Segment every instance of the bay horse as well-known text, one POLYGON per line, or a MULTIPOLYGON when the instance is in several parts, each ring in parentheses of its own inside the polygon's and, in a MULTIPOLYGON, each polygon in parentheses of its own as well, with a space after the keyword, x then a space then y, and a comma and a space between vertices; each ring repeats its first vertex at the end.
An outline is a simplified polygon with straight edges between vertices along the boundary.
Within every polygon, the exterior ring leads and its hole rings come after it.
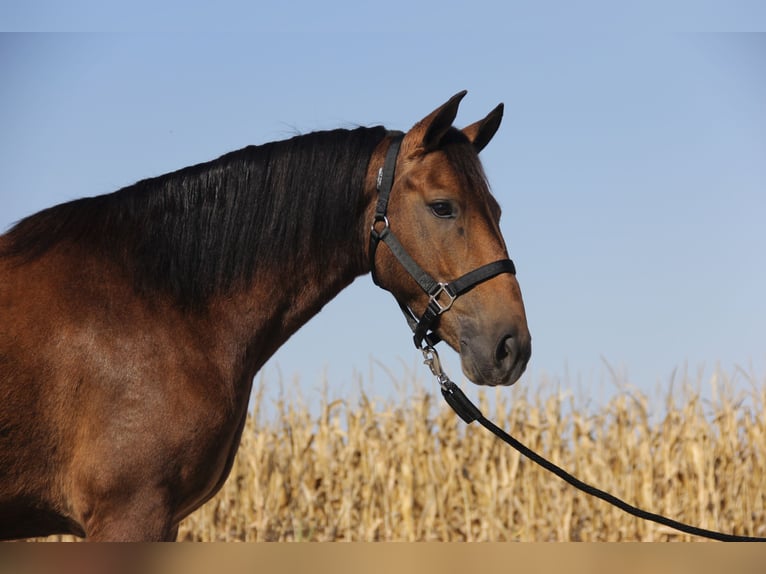
MULTIPOLYGON (((490 192, 478 155, 500 126, 502 103, 483 119, 461 130, 452 126, 463 91, 400 135, 380 127, 317 132, 230 152, 217 159, 137 183, 110 194, 71 201, 26 217, 0 237, 0 540, 68 533, 94 541, 175 540, 179 522, 212 497, 226 480, 242 434, 253 377, 275 350, 345 287, 374 266, 376 281, 416 315, 426 311, 430 300, 390 248, 373 249, 368 237, 389 229, 422 271, 444 282, 508 255, 499 227, 500 208, 490 192), (379 171, 389 156, 390 196, 384 216, 376 215, 379 171), (399 153, 387 154, 396 139, 399 153)), ((509 385, 518 380, 530 356, 530 337, 517 277, 506 267, 459 298, 434 326, 434 332, 460 353, 464 374, 476 384, 509 385)))

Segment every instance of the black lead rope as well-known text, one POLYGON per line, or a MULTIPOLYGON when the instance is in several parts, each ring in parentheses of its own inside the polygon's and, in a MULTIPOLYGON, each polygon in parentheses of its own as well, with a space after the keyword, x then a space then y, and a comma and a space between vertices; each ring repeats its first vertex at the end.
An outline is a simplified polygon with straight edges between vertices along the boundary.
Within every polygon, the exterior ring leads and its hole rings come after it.
POLYGON ((685 524, 658 514, 649 512, 627 503, 613 495, 584 482, 538 454, 513 437, 484 416, 480 410, 462 391, 457 385, 446 376, 440 366, 438 356, 432 347, 423 350, 426 361, 439 382, 444 399, 460 418, 468 424, 476 421, 493 434, 538 465, 551 472, 572 486, 590 495, 600 499, 618 508, 631 515, 644 520, 652 521, 689 534, 725 542, 766 542, 766 538, 735 535, 705 529, 685 524))

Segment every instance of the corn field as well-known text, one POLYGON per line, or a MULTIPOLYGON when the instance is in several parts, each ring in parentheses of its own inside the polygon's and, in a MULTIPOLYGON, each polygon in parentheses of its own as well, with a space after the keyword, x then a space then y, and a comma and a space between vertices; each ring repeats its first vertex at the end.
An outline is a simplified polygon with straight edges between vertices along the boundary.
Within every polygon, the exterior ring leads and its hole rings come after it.
MULTIPOLYGON (((363 391, 355 401, 330 400, 326 391, 312 401, 321 405, 310 409, 298 391, 269 403, 272 416, 264 416, 264 383, 255 389, 255 408, 247 423, 231 476, 216 497, 181 523, 178 540, 203 541, 678 541, 698 539, 656 524, 638 520, 579 492, 528 461, 477 424, 466 426, 443 402, 436 388, 416 391, 400 401, 369 398, 363 391)), ((582 479, 644 509, 705 528, 745 535, 766 536, 766 384, 750 381, 747 391, 735 392, 724 375, 716 373, 712 380, 651 398, 636 392, 621 392, 604 405, 589 411, 561 389, 535 389, 531 382, 479 394, 483 413, 530 447, 582 479), (703 400, 700 386, 710 392, 703 400)))

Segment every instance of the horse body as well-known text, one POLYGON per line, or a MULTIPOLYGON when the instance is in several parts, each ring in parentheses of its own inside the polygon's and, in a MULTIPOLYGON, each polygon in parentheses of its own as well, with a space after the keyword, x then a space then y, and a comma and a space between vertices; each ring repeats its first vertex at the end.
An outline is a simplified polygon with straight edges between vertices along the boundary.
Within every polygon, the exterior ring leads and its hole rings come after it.
POLYGON ((183 312, 169 299, 136 297, 130 281, 109 270, 109 263, 68 248, 19 267, 5 261, 0 266, 0 308, 16 322, 0 331, 3 412, 0 469, 0 538, 30 537, 70 530, 93 539, 173 539, 177 523, 216 492, 230 469, 244 423, 251 383, 256 372, 285 339, 314 314, 356 275, 338 266, 330 273, 307 267, 305 277, 282 277, 275 290, 272 275, 266 285, 256 279, 248 290, 212 302, 204 312, 183 312), (122 519, 116 526, 108 519, 116 515, 122 519), (31 507, 19 507, 19 501, 32 501, 31 507))
MULTIPOLYGON (((244 424, 253 376, 278 347, 356 277, 370 271, 367 237, 376 196, 376 175, 390 137, 384 129, 361 129, 348 132, 309 136, 239 152, 107 195, 65 204, 24 220, 0 239, 0 539, 71 533, 93 540, 174 540, 179 522, 216 493, 229 473, 244 424), (314 181, 324 169, 328 182, 314 181), (294 169, 306 172, 300 181, 294 169)), ((529 357, 529 339, 515 276, 478 287, 449 321, 442 321, 444 339, 456 349, 474 347, 469 361, 481 363, 475 339, 465 334, 482 328, 476 314, 482 305, 508 307, 513 328, 493 322, 492 335, 503 351, 512 331, 520 346, 512 365, 492 347, 494 370, 503 369, 502 385, 514 382, 529 357), (503 292, 502 300, 492 303, 495 289, 503 292)), ((401 161, 401 189, 416 186, 418 178, 435 170, 415 150, 438 117, 441 108, 407 134, 411 146, 401 161)), ((385 287, 415 307, 424 305, 421 297, 384 254, 378 262, 385 287)), ((490 251, 506 251, 496 228, 485 232, 466 200, 458 236, 490 237, 490 251)), ((392 213, 408 224, 420 215, 392 202, 392 213)), ((459 254, 467 261, 486 255, 487 249, 471 251, 465 239, 459 254)), ((461 270, 437 261, 435 272, 456 274, 461 270)), ((467 131, 462 146, 488 136, 467 131)), ((427 236, 428 228, 412 226, 413 234, 427 236)), ((443 174, 432 185, 448 186, 443 174)))
MULTIPOLYGON (((79 525, 79 532, 98 538, 101 514, 126 513, 126 509, 115 508, 122 498, 134 514, 142 511, 135 503, 151 508, 165 501, 152 500, 172 493, 142 492, 148 488, 144 475, 163 482, 187 473, 189 469, 168 467, 171 461, 197 459, 194 437, 202 424, 208 434, 223 440, 222 415, 229 419, 236 414, 222 412, 222 406, 231 401, 210 400, 201 384, 224 387, 222 379, 207 357, 212 356, 192 334, 196 327, 189 320, 166 322, 168 310, 160 303, 150 305, 133 297, 124 297, 119 282, 103 284, 101 278, 79 273, 76 280, 60 269, 82 266, 84 261, 71 253, 51 256, 18 269, 3 269, 3 278, 14 277, 15 291, 2 284, 2 306, 23 320, 10 331, 4 330, 0 345, 13 361, 3 369, 4 429, 1 478, 0 516, 8 517, 7 506, 20 498, 35 502, 33 513, 1 521, 0 530, 7 537, 49 534, 33 530, 42 516, 61 516, 79 525), (34 288, 45 275, 60 277, 55 293, 34 288), (119 307, 102 305, 106 301, 121 302, 119 307), (191 455, 178 458, 186 447, 191 455), (33 299, 21 295, 33 291, 33 299)), ((167 538, 168 523, 149 526, 151 538, 167 538)), ((205 462, 221 468, 219 452, 205 462)), ((108 532, 110 538, 128 537, 128 533, 108 532)), ((190 488, 181 482, 179 494, 190 488)), ((234 388, 224 388, 225 395, 233 394, 234 388)), ((134 525, 145 522, 134 515, 134 525)))

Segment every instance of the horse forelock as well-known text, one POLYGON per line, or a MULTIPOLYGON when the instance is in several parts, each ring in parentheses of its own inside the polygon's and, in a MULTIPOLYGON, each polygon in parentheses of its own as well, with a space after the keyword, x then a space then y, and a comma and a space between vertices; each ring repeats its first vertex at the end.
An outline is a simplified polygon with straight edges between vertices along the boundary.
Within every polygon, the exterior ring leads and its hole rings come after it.
POLYGON ((486 205, 490 217, 497 222, 501 215, 501 209, 499 204, 492 194, 487 178, 476 150, 462 131, 452 127, 442 140, 440 149, 446 154, 447 160, 457 175, 461 186, 475 196, 477 201, 486 205))

